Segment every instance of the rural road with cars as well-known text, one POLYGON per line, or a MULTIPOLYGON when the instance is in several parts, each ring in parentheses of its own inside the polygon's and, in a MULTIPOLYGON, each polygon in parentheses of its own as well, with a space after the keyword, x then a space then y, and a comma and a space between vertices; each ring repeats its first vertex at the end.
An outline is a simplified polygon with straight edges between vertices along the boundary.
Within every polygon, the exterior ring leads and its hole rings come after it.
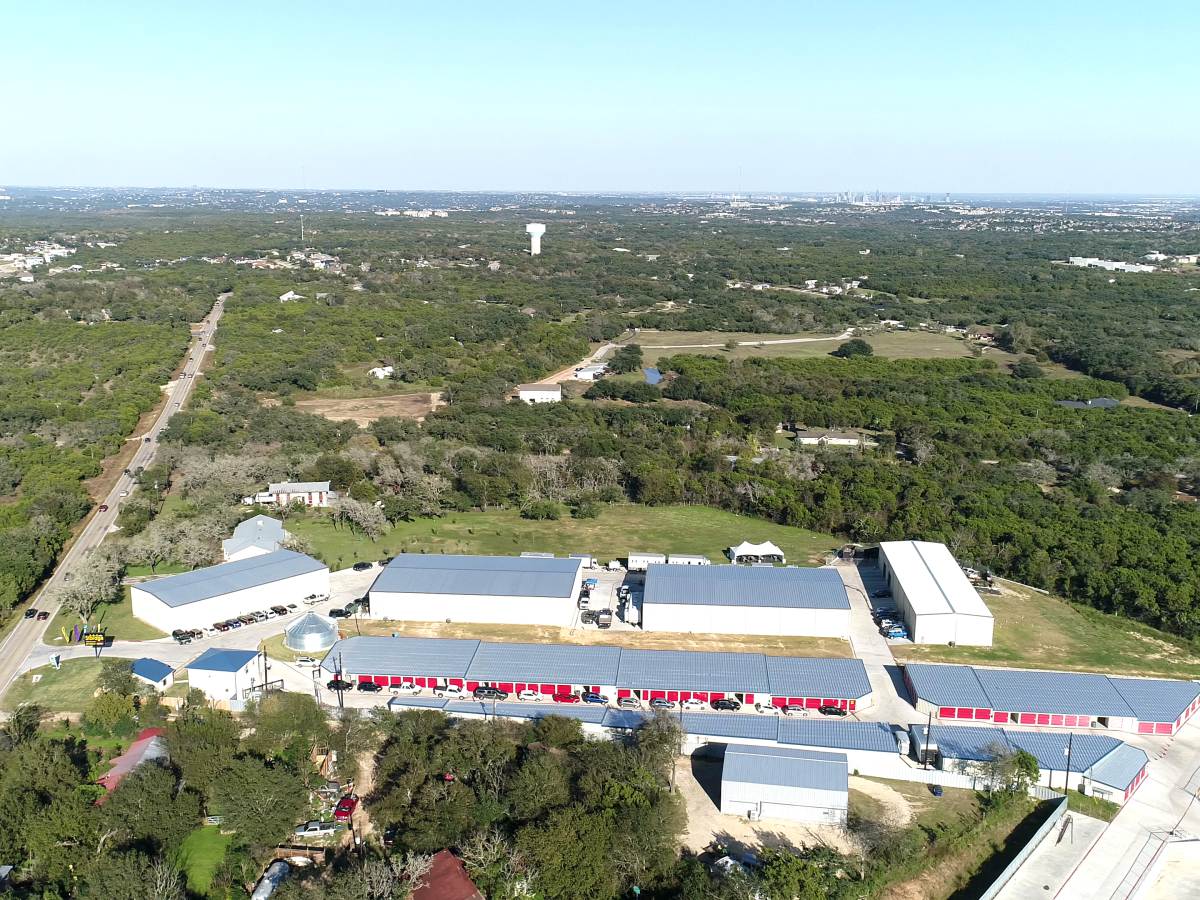
MULTIPOLYGON (((139 443, 128 466, 129 473, 150 466, 158 449, 157 439, 174 414, 187 401, 206 352, 211 348, 213 335, 223 312, 227 294, 219 296, 189 346, 188 354, 172 389, 167 392, 164 406, 148 430, 131 438, 139 443)), ((115 523, 121 501, 133 492, 136 480, 129 474, 122 474, 107 496, 103 498, 70 547, 60 559, 54 571, 34 596, 30 605, 48 613, 51 622, 57 614, 60 605, 52 600, 57 590, 69 577, 70 572, 84 557, 88 551, 98 546, 115 523)), ((47 622, 21 618, 0 647, 0 695, 4 692, 23 668, 27 657, 48 627, 47 622)))

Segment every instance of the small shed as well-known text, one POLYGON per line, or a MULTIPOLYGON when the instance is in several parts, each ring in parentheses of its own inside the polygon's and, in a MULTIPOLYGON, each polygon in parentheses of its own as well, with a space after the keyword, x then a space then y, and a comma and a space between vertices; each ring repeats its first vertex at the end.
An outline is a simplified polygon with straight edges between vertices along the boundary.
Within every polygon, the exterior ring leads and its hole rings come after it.
POLYGON ((629 571, 644 571, 652 564, 664 564, 668 561, 666 555, 659 553, 637 552, 629 552, 627 559, 627 567, 629 571))
POLYGON ((726 748, 721 780, 720 811, 725 814, 743 816, 754 821, 761 819, 783 819, 800 822, 845 825, 848 808, 848 761, 844 753, 766 746, 731 744, 726 748))
POLYGON ((160 692, 168 689, 174 684, 173 670, 170 666, 156 659, 150 658, 140 658, 132 663, 132 673, 135 678, 153 687, 160 692))

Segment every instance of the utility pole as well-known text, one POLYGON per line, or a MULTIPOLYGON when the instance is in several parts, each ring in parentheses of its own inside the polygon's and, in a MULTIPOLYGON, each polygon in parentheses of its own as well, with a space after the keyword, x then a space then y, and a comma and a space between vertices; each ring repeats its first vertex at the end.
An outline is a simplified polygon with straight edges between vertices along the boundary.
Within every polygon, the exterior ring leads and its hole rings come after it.
POLYGON ((1066 771, 1064 785, 1064 793, 1066 796, 1069 792, 1070 770, 1071 757, 1073 745, 1073 732, 1069 732, 1068 744, 1066 750, 1066 771))
POLYGON ((931 741, 932 717, 931 710, 928 715, 927 723, 927 727, 921 749, 923 768, 927 770, 929 769, 928 755, 929 756, 928 748, 931 741))
POLYGON ((302 246, 305 242, 304 217, 303 212, 300 215, 300 226, 301 240, 302 246))
MULTIPOLYGON (((337 672, 336 677, 339 683, 343 680, 342 676, 343 674, 342 670, 343 662, 342 654, 339 651, 338 658, 337 672)), ((334 692, 337 694, 338 699, 339 711, 344 709, 344 690, 338 690, 334 692)))

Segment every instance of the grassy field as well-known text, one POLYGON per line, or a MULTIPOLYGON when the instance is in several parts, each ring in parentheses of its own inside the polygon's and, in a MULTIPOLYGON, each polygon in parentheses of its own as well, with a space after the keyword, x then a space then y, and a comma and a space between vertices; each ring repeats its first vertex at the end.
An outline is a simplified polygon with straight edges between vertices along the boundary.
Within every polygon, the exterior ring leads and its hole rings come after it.
MULTIPOLYGON (((798 636, 772 636, 706 634, 688 634, 631 630, 567 629, 545 626, 432 622, 426 623, 377 621, 362 619, 355 625, 354 620, 344 620, 342 634, 397 635, 411 637, 463 638, 507 642, 551 643, 616 646, 633 649, 669 649, 767 653, 777 655, 848 658, 852 655, 849 643, 841 639, 798 636)), ((274 646, 269 640, 266 647, 271 654, 274 646)))
POLYGON ((1110 823, 1119 811, 1121 807, 1115 803, 1101 798, 1085 795, 1075 790, 1070 790, 1067 795, 1068 799, 1068 809, 1110 823))
MULTIPOLYGON (((680 353, 719 355, 736 359, 781 357, 800 358, 825 357, 845 340, 818 334, 761 334, 726 332, 664 332, 642 331, 636 340, 643 348, 646 364, 651 364, 659 358, 680 353), (824 338, 817 341, 809 340, 803 343, 762 343, 760 342, 799 339, 824 338), (732 350, 726 350, 724 346, 731 339, 741 345, 732 350), (683 347, 691 344, 717 344, 715 347, 683 347)), ((889 358, 960 358, 973 356, 971 346, 964 340, 950 335, 919 331, 882 331, 862 336, 872 346, 876 355, 889 358)), ((996 348, 984 351, 984 358, 994 359, 1001 365, 1010 365, 1018 358, 996 348)))
POLYGON ((189 567, 182 564, 172 563, 161 563, 152 571, 150 566, 127 566, 124 572, 125 578, 141 578, 158 577, 190 571, 189 567))
MULTIPOLYGON (((96 610, 88 624, 103 627, 108 635, 119 640, 142 641, 165 637, 164 633, 134 617, 132 611, 129 586, 124 586, 122 590, 122 598, 120 602, 103 604, 96 610)), ((79 619, 75 612, 63 608, 50 624, 44 639, 48 644, 63 643, 61 629, 65 628, 69 633, 73 626, 79 623, 79 619)))
POLYGON ((203 826, 191 832, 180 847, 180 862, 187 881, 187 886, 190 892, 203 896, 207 895, 210 889, 212 879, 225 856, 228 847, 232 839, 232 835, 222 835, 218 826, 203 826))
POLYGON ((361 560, 376 560, 402 552, 461 553, 512 555, 525 551, 590 553, 603 561, 625 557, 630 551, 705 554, 715 562, 722 561, 725 548, 741 541, 773 541, 784 551, 789 561, 801 564, 818 561, 840 542, 832 536, 744 517, 707 507, 689 506, 648 507, 621 505, 604 508, 598 518, 578 520, 567 517, 557 521, 523 520, 515 510, 502 510, 451 514, 441 519, 426 519, 399 524, 375 543, 347 529, 338 529, 321 513, 288 519, 287 530, 310 543, 316 555, 338 570, 361 560))
POLYGON ((994 645, 989 648, 934 646, 894 646, 894 654, 900 661, 932 661, 967 663, 1013 667, 1060 669, 1146 676, 1200 678, 1200 647, 1124 618, 1105 614, 1005 582, 1003 595, 987 595, 984 599, 995 617, 994 645))
POLYGON ((63 661, 58 671, 47 665, 25 673, 15 679, 3 697, 2 706, 9 711, 22 703, 35 702, 50 712, 83 712, 91 700, 96 689, 102 662, 96 658, 63 661))

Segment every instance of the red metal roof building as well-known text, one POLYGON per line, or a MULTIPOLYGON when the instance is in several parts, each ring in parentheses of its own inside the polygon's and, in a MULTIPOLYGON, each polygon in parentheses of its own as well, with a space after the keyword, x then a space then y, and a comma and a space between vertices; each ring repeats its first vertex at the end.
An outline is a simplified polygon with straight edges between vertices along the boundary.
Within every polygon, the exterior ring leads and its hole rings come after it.
POLYGON ((421 885, 412 892, 412 900, 485 900, 484 896, 473 883, 467 874, 463 862, 445 849, 434 855, 431 869, 424 879, 421 885))
MULTIPOLYGON (((109 792, 113 791, 128 774, 145 762, 167 759, 167 752, 164 738, 165 728, 147 728, 139 733, 127 751, 112 760, 112 768, 97 781, 109 792)), ((105 797, 101 797, 98 802, 102 803, 105 797)))

